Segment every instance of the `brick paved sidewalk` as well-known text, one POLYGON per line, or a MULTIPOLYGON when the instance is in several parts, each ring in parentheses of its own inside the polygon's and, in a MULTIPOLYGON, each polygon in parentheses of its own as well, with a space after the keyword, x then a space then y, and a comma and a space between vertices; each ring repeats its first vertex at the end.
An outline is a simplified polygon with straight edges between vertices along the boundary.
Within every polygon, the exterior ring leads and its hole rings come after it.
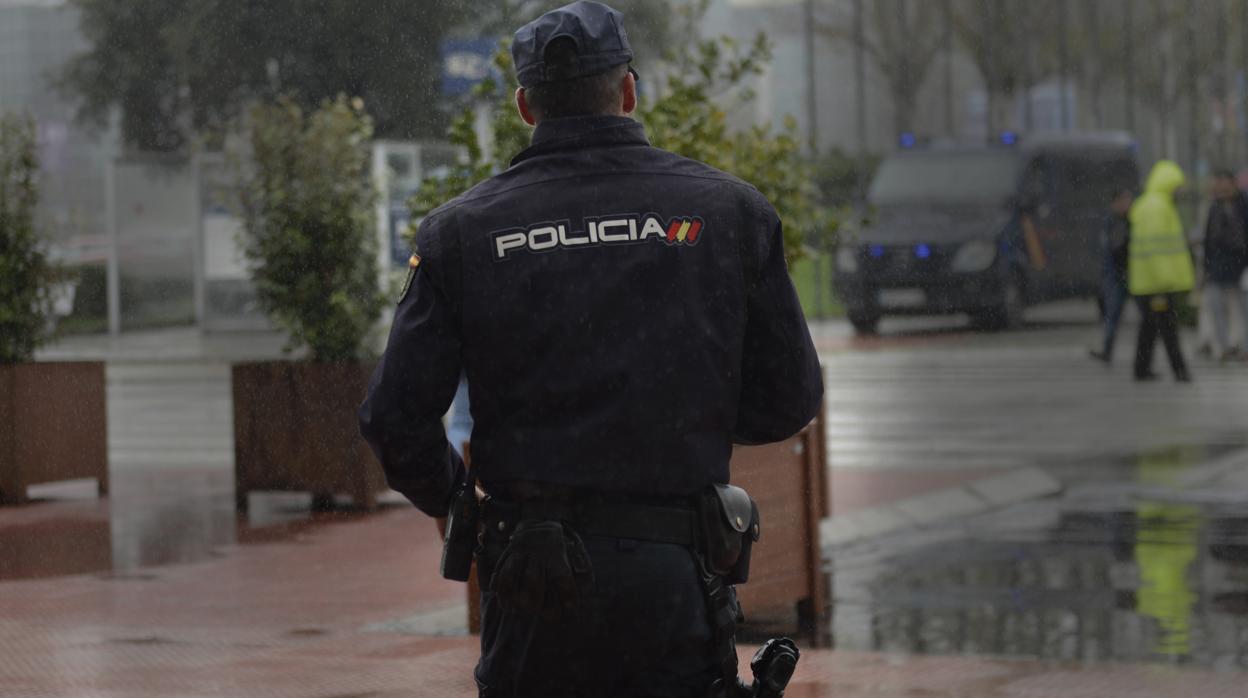
MULTIPOLYGON (((301 696, 329 698, 400 696, 473 696, 471 673, 477 650, 475 638, 422 636, 385 631, 412 616, 458 614, 464 587, 437 578, 438 541, 430 522, 408 508, 337 523, 296 528, 265 542, 225 547, 205 561, 147 568, 138 573, 77 575, 0 583, 0 695, 13 698, 53 696, 114 697, 301 696)), ((1241 696, 1243 676, 1156 666, 1073 667, 1023 661, 974 658, 890 657, 885 655, 807 650, 789 696, 952 697, 1241 696)), ((30 510, 0 510, 0 521, 31 518, 30 510)), ((742 647, 745 660, 753 648, 742 647)))

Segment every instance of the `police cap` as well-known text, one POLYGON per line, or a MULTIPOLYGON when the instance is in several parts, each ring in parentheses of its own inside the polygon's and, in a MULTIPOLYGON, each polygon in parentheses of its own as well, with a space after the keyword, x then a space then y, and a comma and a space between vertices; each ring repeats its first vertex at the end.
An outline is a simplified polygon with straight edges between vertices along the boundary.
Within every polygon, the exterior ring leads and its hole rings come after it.
POLYGON ((613 67, 631 62, 633 54, 623 23, 623 13, 601 3, 588 0, 580 0, 551 11, 520 28, 515 34, 511 49, 519 85, 528 88, 541 83, 568 80, 600 74, 613 67), (547 48, 555 39, 569 38, 576 47, 576 61, 568 65, 546 67, 544 57, 547 48))

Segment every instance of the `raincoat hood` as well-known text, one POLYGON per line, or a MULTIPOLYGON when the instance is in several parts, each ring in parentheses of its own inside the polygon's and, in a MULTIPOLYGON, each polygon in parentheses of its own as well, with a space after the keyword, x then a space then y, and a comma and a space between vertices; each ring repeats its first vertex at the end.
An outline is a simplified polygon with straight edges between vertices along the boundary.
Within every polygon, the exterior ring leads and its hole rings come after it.
POLYGON ((1163 194, 1171 196, 1186 183, 1185 175, 1179 166, 1171 160, 1160 160, 1154 166, 1147 180, 1145 187, 1145 192, 1163 194))

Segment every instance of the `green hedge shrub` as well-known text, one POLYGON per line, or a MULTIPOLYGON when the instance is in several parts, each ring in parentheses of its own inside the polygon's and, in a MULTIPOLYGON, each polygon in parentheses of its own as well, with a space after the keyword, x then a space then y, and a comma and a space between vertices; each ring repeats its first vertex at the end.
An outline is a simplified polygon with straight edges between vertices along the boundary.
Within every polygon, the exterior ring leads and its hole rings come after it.
MULTIPOLYGON (((839 225, 832 209, 820 201, 814 164, 802 152, 802 142, 793 119, 786 118, 781 129, 759 126, 739 130, 729 127, 727 111, 746 107, 755 97, 746 87, 748 78, 760 74, 771 56, 771 46, 761 34, 750 44, 742 45, 730 38, 684 42, 668 61, 666 74, 658 81, 664 87, 656 97, 643 97, 634 117, 645 125, 652 145, 705 162, 753 184, 774 204, 784 223, 786 254, 790 262, 803 256, 805 239, 814 238, 832 243, 839 225)), ((448 140, 464 148, 469 161, 444 177, 427 179, 409 202, 415 221, 479 182, 507 168, 513 156, 528 145, 531 131, 518 116, 512 97, 517 85, 507 41, 494 56, 495 74, 474 88, 478 103, 465 109, 452 123, 448 140), (487 103, 491 116, 492 153, 486 153, 475 132, 476 106, 487 103)), ((415 225, 408 232, 409 239, 415 232, 415 225)))
POLYGON ((274 323, 289 333, 288 351, 306 347, 313 362, 357 361, 384 303, 379 286, 373 205, 376 195, 370 179, 372 125, 360 100, 340 97, 307 114, 293 100, 285 98, 252 109, 246 133, 251 150, 250 164, 239 168, 244 227, 243 248, 256 286, 258 302, 274 323))
POLYGON ((35 222, 35 214, 38 198, 39 165, 37 155, 35 122, 27 116, 0 113, 0 364, 30 361, 36 348, 46 339, 44 331, 51 287, 56 271, 40 247, 35 222))

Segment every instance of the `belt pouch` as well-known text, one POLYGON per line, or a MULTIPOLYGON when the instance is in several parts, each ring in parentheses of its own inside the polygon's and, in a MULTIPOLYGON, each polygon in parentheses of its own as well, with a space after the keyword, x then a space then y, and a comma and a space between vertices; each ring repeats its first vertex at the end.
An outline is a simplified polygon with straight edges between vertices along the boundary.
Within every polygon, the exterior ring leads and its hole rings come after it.
POLYGON ((707 563, 713 573, 722 576, 726 584, 740 584, 748 581, 752 545, 761 536, 758 506, 743 488, 716 483, 700 498, 699 513, 707 563))

